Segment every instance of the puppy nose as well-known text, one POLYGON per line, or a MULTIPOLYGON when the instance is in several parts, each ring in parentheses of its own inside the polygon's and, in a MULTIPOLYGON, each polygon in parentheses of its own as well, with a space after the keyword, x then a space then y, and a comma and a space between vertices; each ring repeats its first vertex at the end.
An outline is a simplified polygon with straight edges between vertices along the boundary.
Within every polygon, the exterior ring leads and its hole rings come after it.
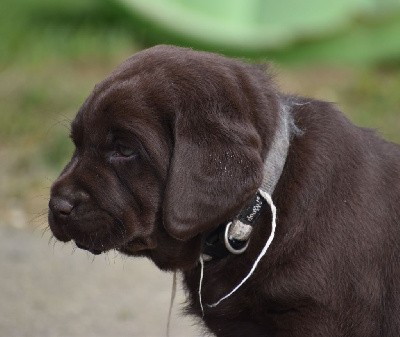
POLYGON ((70 201, 64 198, 58 197, 53 197, 50 199, 49 206, 50 210, 56 215, 60 217, 65 217, 69 215, 70 215, 71 211, 73 210, 74 206, 70 201))

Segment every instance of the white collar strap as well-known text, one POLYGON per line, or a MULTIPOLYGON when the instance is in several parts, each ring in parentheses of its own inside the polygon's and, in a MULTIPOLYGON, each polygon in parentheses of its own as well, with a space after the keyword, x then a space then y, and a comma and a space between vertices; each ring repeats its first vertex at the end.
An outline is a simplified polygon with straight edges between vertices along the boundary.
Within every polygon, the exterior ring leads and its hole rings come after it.
MULTIPOLYGON (((239 284, 228 293, 215 302, 207 305, 210 308, 218 306, 223 301, 234 294, 251 276, 273 241, 275 235, 277 215, 277 210, 274 204, 271 196, 280 177, 285 164, 289 148, 292 126, 294 131, 297 130, 291 118, 289 108, 283 104, 281 111, 278 128, 275 134, 271 147, 264 164, 264 178, 261 186, 258 192, 262 199, 267 202, 270 207, 272 215, 271 232, 264 246, 255 260, 250 270, 239 283, 239 284)), ((225 226, 228 239, 235 240, 234 235, 242 235, 243 230, 243 226, 250 226, 239 221, 232 222, 232 226, 225 226), (236 224, 237 229, 233 229, 236 224), (228 233, 234 231, 233 233, 228 233)), ((204 273, 204 259, 205 255, 200 255, 200 276, 198 294, 202 314, 204 317, 204 309, 202 299, 202 285, 204 273)), ((251 234, 252 228, 246 228, 245 232, 251 234)), ((244 251, 247 246, 249 238, 246 240, 244 251)))

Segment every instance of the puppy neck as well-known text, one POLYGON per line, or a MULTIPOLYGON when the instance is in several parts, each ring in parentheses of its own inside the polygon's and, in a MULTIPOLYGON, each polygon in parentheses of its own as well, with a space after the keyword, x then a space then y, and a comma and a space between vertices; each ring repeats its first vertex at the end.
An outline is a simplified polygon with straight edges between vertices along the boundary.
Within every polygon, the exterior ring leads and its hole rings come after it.
MULTIPOLYGON (((265 203, 269 204, 272 214, 271 232, 268 239, 252 265, 251 269, 240 282, 237 286, 217 301, 206 306, 210 308, 218 306, 223 301, 233 295, 251 276, 266 253, 272 242, 275 235, 277 211, 271 196, 280 177, 284 167, 286 160, 290 142, 290 125, 292 124, 289 109, 286 105, 283 105, 279 117, 278 127, 273 140, 270 151, 264 163, 264 178, 261 186, 257 193, 256 200, 256 207, 253 206, 252 213, 247 217, 241 217, 243 212, 225 227, 224 243, 227 250, 234 254, 241 254, 246 250, 253 227, 251 222, 258 217, 257 213, 261 212, 265 203), (235 246, 239 243, 242 242, 243 246, 235 246)), ((200 279, 198 293, 202 316, 204 316, 204 309, 202 299, 202 286, 204 274, 204 259, 207 255, 204 254, 200 256, 200 279)))
POLYGON ((280 104, 280 108, 277 127, 269 150, 264 161, 263 172, 263 179, 260 187, 254 198, 251 201, 233 220, 221 225, 215 230, 208 234, 204 244, 202 257, 204 261, 209 261, 215 259, 220 259, 231 254, 242 254, 247 248, 253 228, 256 224, 259 216, 268 205, 263 195, 267 194, 271 197, 280 178, 287 159, 290 143, 292 135, 301 133, 296 127, 290 112, 291 108, 290 102, 282 99, 280 104))

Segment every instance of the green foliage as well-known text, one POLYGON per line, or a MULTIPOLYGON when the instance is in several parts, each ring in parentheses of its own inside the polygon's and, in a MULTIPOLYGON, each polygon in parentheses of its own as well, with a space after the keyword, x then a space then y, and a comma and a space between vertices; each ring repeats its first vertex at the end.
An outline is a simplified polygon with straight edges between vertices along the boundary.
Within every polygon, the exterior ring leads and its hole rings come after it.
POLYGON ((398 62, 400 58, 400 14, 395 14, 372 20, 360 20, 356 22, 348 29, 341 30, 336 33, 315 40, 305 39, 301 40, 296 43, 285 48, 269 52, 269 56, 282 62, 292 64, 310 64, 315 63, 344 64, 356 66, 368 66, 390 62, 398 62))
POLYGON ((107 0, 110 5, 117 5, 130 14, 130 22, 136 31, 150 44, 163 43, 181 44, 201 49, 223 52, 231 55, 273 59, 287 64, 316 62, 343 63, 357 65, 367 65, 400 57, 400 3, 396 0, 339 0, 330 2, 315 0, 284 0, 280 1, 268 0, 156 0, 152 1, 142 0, 107 0))
POLYGON ((109 57, 120 51, 133 42, 132 35, 125 28, 124 14, 101 1, 93 0, 71 0, 67 2, 46 0, 2 0, 0 11, 0 65, 4 66, 19 63, 40 64, 52 58, 69 60, 86 58, 96 54, 101 54, 103 58, 109 57))
POLYGON ((135 51, 138 41, 142 46, 157 43, 171 43, 188 45, 196 48, 223 51, 228 54, 271 59, 287 64, 300 64, 320 62, 359 64, 367 65, 400 58, 400 13, 394 9, 392 15, 384 15, 386 9, 395 8, 396 0, 381 0, 378 7, 377 0, 341 0, 327 4, 317 0, 300 1, 294 0, 283 1, 201 0, 141 1, 123 0, 73 0, 66 2, 47 0, 2 0, 0 11, 0 70, 7 65, 19 63, 40 63, 49 59, 82 60, 97 54, 107 59, 129 46, 135 51), (133 2, 142 3, 146 10, 131 12, 126 10, 133 2), (156 20, 151 15, 162 19, 156 20), (357 13, 358 19, 353 19, 357 13), (375 7, 380 9, 378 14, 375 7))

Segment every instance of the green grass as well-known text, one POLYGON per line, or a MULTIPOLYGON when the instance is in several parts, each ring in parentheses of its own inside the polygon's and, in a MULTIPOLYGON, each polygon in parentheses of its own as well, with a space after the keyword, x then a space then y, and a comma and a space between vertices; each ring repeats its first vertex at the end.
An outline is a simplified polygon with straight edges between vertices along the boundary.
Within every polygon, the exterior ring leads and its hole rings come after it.
POLYGON ((47 0, 3 0, 0 6, 0 57, 0 63, 3 67, 18 63, 40 64, 44 60, 55 58, 68 60, 75 59, 83 59, 89 56, 100 54, 105 58, 114 55, 118 50, 125 49, 127 45, 132 44, 133 36, 126 28, 127 22, 121 12, 107 5, 101 0, 71 0, 66 2, 47 0))
MULTIPOLYGON (((103 78, 120 62, 142 46, 137 42, 140 37, 133 35, 126 17, 116 9, 109 10, 103 1, 95 0, 71 0, 65 3, 51 0, 2 0, 0 7, 0 173, 2 180, 0 191, 0 211, 5 219, 10 203, 21 204, 30 215, 46 207, 49 186, 72 152, 72 146, 68 137, 70 121, 95 84, 103 78)), ((393 58, 391 63, 378 64, 368 67, 332 66, 319 63, 318 69, 311 63, 306 68, 302 62, 289 68, 277 59, 276 63, 282 74, 278 79, 286 77, 288 81, 282 85, 283 89, 336 102, 357 125, 375 128, 388 139, 400 143, 400 61, 393 58)))

